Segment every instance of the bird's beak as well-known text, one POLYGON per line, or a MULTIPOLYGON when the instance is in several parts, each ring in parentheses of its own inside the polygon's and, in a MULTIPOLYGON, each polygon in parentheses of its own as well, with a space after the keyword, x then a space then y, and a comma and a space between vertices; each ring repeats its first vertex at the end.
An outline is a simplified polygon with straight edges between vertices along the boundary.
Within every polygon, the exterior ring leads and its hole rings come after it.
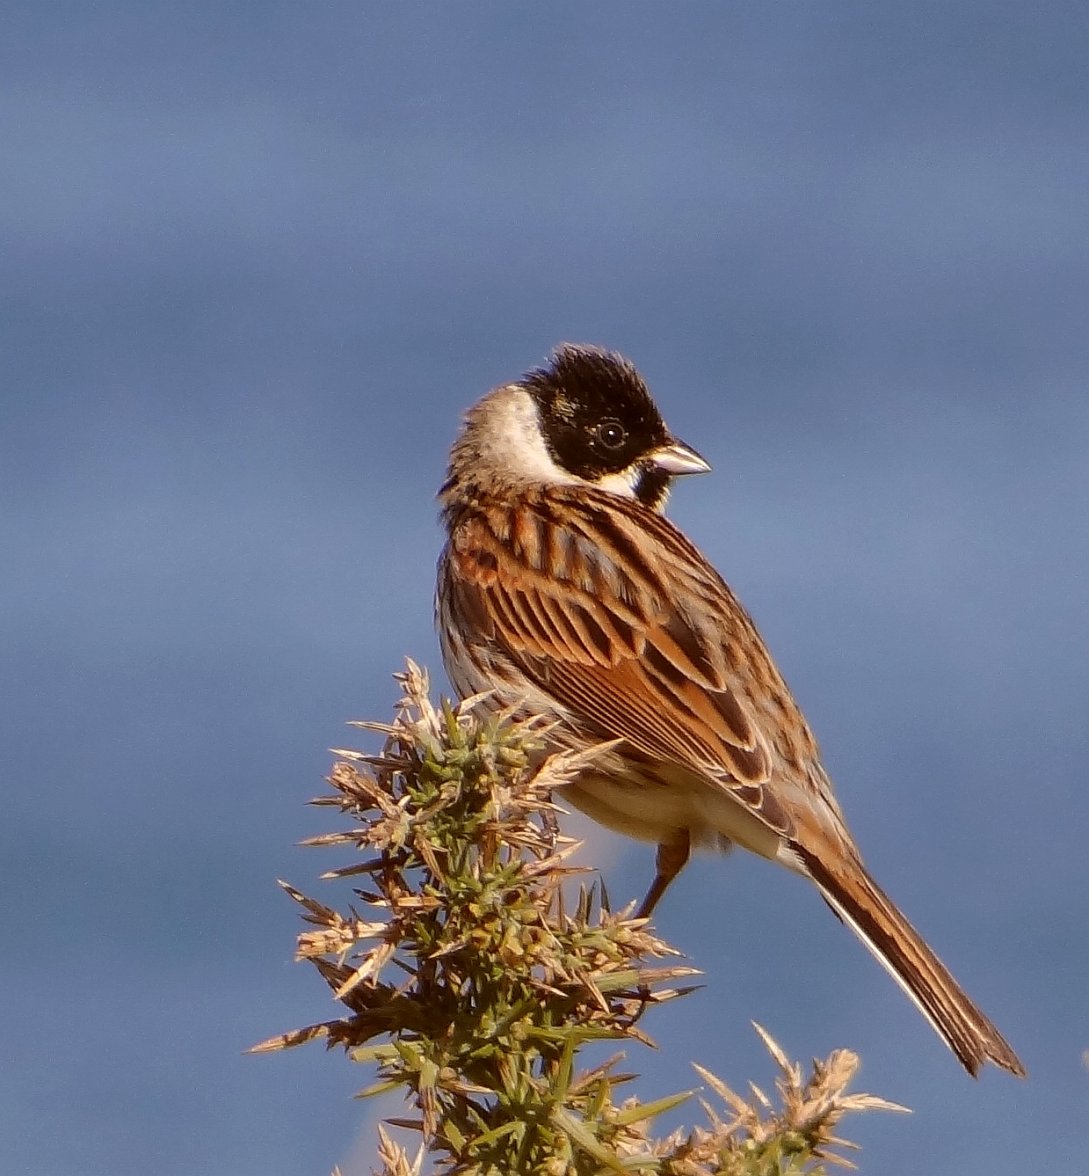
POLYGON ((710 471, 711 465, 691 447, 674 438, 666 445, 652 452, 649 456, 650 461, 661 470, 672 475, 681 475, 701 473, 710 471))

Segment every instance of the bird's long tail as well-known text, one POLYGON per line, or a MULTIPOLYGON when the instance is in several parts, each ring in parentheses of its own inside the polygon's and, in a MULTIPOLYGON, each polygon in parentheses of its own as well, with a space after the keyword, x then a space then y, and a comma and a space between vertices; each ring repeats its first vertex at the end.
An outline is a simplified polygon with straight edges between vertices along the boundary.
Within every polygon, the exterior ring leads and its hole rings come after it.
POLYGON ((908 995, 972 1076, 976 1076, 987 1060, 1020 1077, 1027 1073, 1008 1042, 961 988, 945 966, 890 899, 882 891, 856 857, 832 865, 795 844, 794 848, 825 900, 908 995))

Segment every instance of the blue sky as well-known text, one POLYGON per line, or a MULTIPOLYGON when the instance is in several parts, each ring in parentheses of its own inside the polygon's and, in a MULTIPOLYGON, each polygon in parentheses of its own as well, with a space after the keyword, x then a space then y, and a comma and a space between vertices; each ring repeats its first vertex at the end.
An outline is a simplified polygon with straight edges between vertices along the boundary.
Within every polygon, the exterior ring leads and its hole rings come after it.
MULTIPOLYGON (((439 537, 433 500, 461 409, 568 338, 622 349, 642 367, 671 425, 716 467, 678 489, 671 511, 743 596, 810 717, 869 865, 1022 1053, 1031 1081, 966 1078, 914 1010, 800 881, 745 856, 698 860, 659 908, 658 926, 706 972, 706 988, 657 1018, 660 1053, 631 1056, 647 1097, 692 1085, 691 1059, 737 1084, 770 1076, 749 1017, 802 1058, 846 1044, 864 1055, 863 1086, 916 1110, 853 1123, 866 1172, 987 1174, 1083 1165, 1089 1047, 1086 729, 1089 550, 1089 13, 1082 4, 986 3, 403 5, 238 3, 7 4, 0 47, 0 365, 0 737, 4 750, 1 1122, 6 1171, 46 1176, 369 1171, 371 1130, 353 1094, 369 1075, 319 1048, 271 1058, 241 1056, 255 1039, 330 1015, 324 985, 290 957, 298 920, 275 878, 313 890, 326 861, 293 843, 330 825, 329 813, 306 808, 352 718, 388 716, 404 654, 439 668, 430 601, 439 537)), ((614 900, 643 892, 653 853, 594 833, 587 860, 604 862, 614 900)))

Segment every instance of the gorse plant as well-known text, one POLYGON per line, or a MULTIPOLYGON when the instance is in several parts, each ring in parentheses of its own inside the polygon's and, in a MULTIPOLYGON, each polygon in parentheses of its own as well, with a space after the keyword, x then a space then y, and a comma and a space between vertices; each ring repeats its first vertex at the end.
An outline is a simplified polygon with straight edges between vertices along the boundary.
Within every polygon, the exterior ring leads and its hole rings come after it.
POLYGON ((364 1095, 400 1089, 415 1108, 416 1117, 391 1121, 420 1133, 412 1154, 380 1127, 375 1150, 385 1176, 438 1172, 493 1176, 580 1176, 609 1172, 696 1176, 763 1176, 820 1171, 822 1162, 846 1163, 832 1149, 836 1124, 851 1109, 903 1109, 873 1096, 845 1094, 859 1059, 839 1049, 805 1078, 764 1031, 759 1030, 778 1067, 778 1107, 755 1086, 746 1100, 699 1066, 698 1074, 723 1104, 720 1111, 703 1102, 708 1125, 657 1139, 650 1133, 655 1117, 692 1097, 688 1090, 649 1102, 614 1096, 634 1075, 618 1072, 620 1056, 580 1069, 580 1052, 589 1042, 631 1040, 649 1044, 641 1020, 652 1006, 691 993, 692 968, 678 962, 678 953, 627 912, 612 913, 597 887, 582 887, 573 903, 565 903, 562 886, 577 871, 566 863, 576 844, 559 833, 551 795, 601 750, 543 756, 541 720, 474 716, 471 699, 457 707, 431 704, 426 676, 411 662, 398 678, 405 692, 393 724, 357 723, 386 737, 380 756, 342 750, 330 777, 333 793, 314 802, 337 807, 351 820, 348 828, 309 840, 312 846, 354 846, 364 860, 324 876, 358 879, 355 893, 376 915, 338 911, 285 885, 312 927, 299 936, 297 958, 312 960, 345 1009, 339 1018, 269 1039, 254 1049, 266 1052, 321 1038, 378 1071, 364 1095))

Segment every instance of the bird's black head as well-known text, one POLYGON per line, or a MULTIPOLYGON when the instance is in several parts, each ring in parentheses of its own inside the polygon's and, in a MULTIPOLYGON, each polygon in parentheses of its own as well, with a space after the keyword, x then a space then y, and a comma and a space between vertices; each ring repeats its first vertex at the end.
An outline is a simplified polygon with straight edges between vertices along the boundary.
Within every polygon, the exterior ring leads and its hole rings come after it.
POLYGON ((528 373, 521 383, 535 401, 547 450, 559 467, 577 478, 613 489, 621 488, 654 509, 664 504, 673 475, 702 471, 710 468, 698 454, 672 437, 636 368, 622 356, 592 346, 564 344, 556 349, 548 366, 528 373))

